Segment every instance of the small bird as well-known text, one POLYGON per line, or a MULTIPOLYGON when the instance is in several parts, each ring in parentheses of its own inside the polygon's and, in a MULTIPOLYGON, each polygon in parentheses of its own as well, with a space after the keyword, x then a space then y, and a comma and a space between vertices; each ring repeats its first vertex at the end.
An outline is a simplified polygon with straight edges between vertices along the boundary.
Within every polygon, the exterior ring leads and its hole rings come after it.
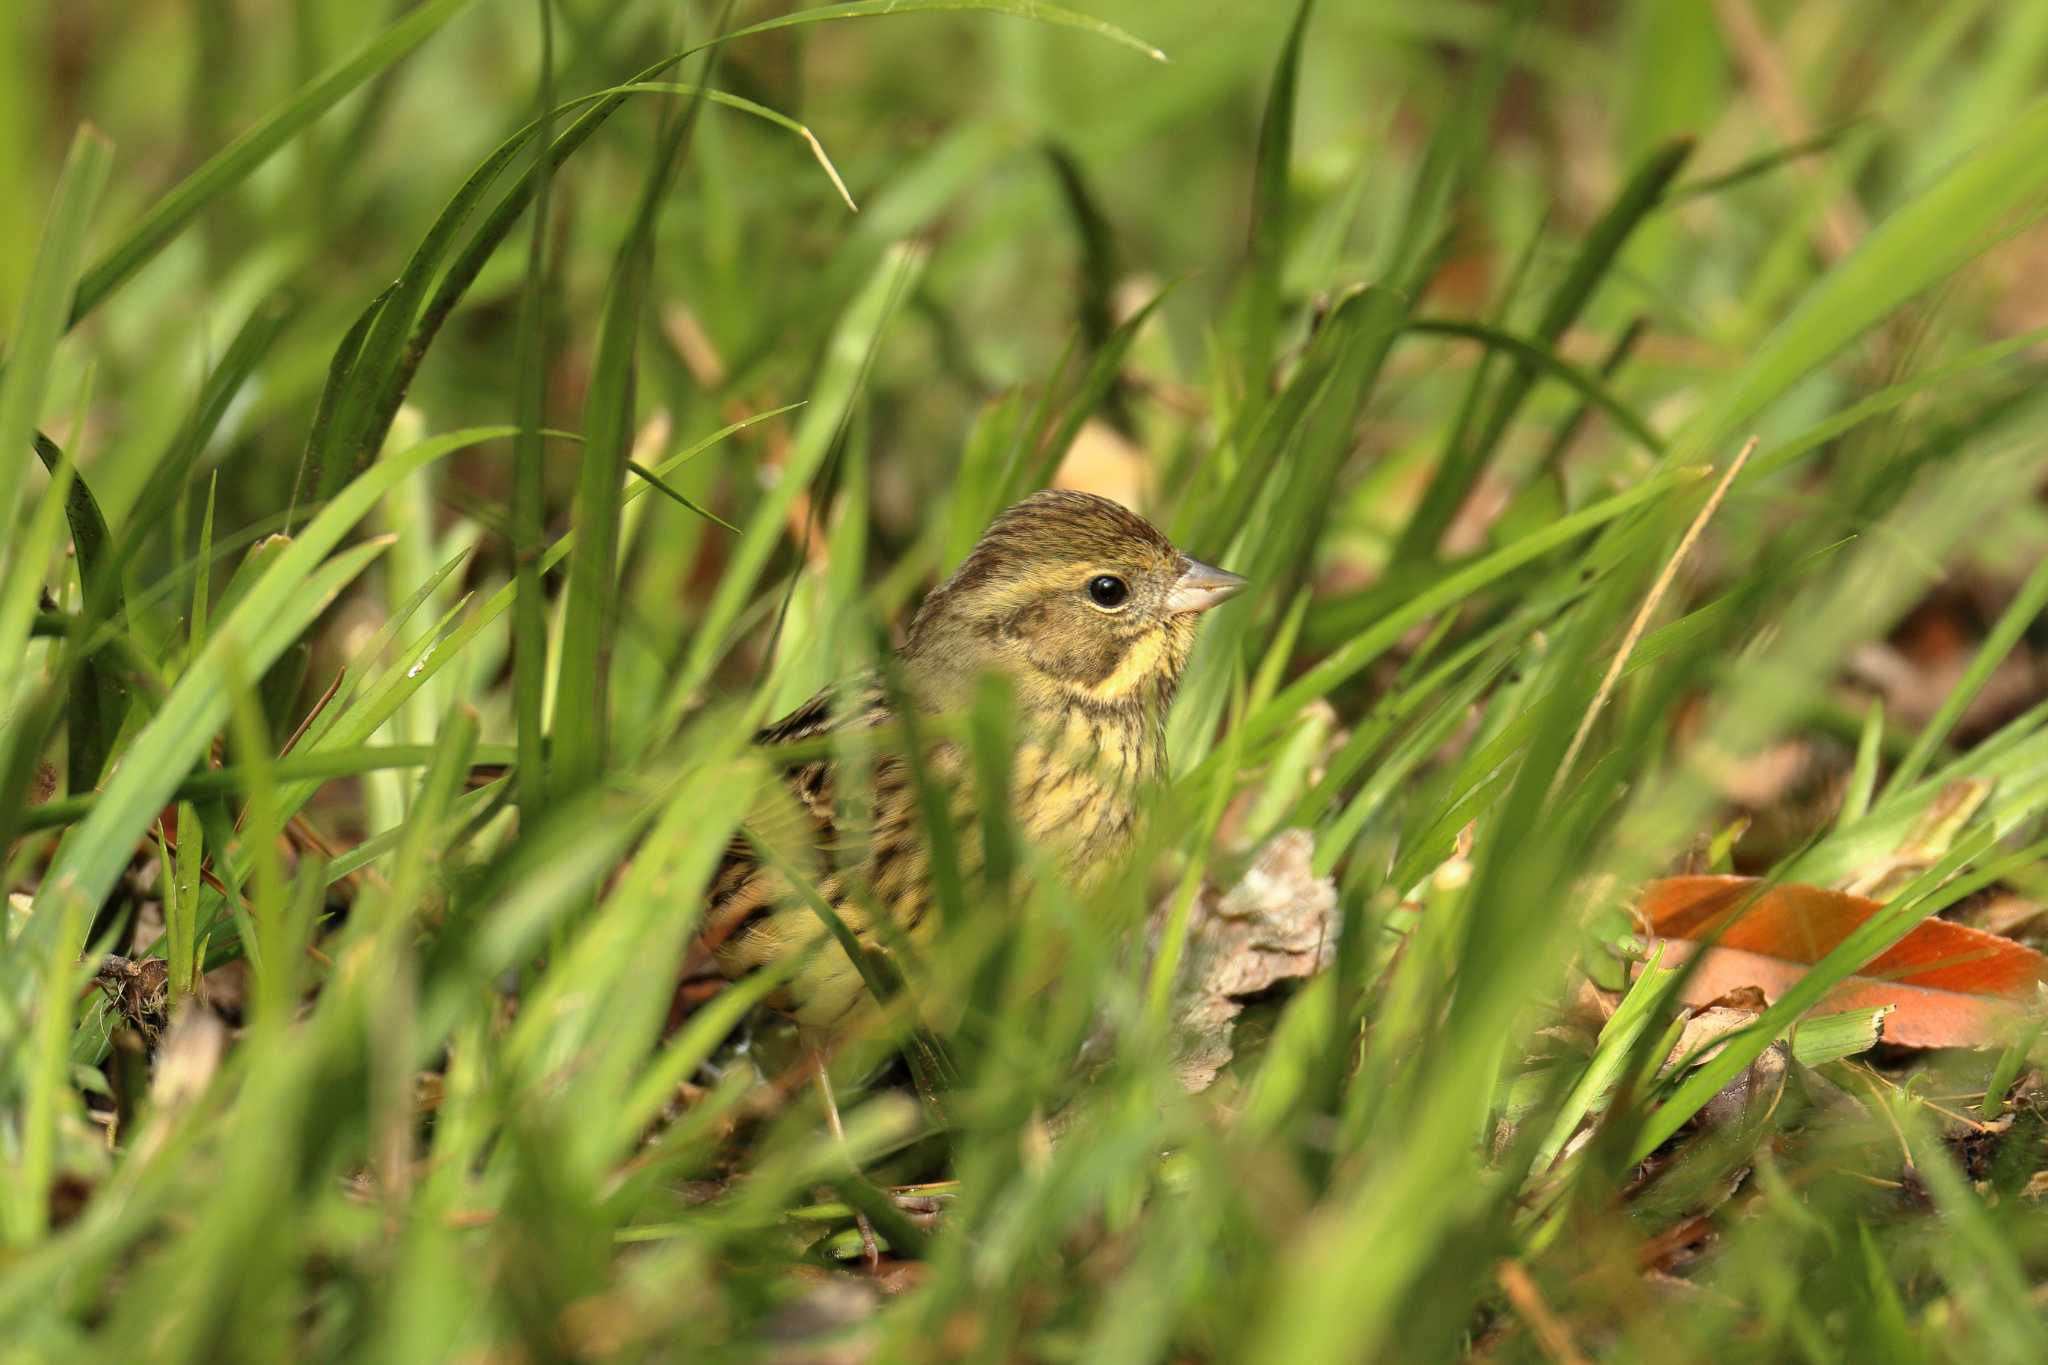
MULTIPOLYGON (((899 654, 902 693, 923 713, 958 711, 985 674, 1006 678, 1014 694, 1019 727, 1010 798, 1014 823, 1083 894, 1115 870, 1134 842, 1143 788, 1164 775, 1166 720, 1202 614, 1242 590, 1245 579, 1189 558, 1142 518, 1107 498, 1048 489, 999 513, 954 574, 924 597, 899 654)), ((831 757, 805 757, 785 767, 783 800, 754 803, 714 883, 703 939, 724 975, 735 978, 802 952, 808 957, 771 999, 812 1041, 839 1032, 871 997, 858 968, 839 944, 816 945, 830 930, 789 877, 797 858, 764 859, 763 844, 808 855, 803 873, 865 948, 884 950, 897 938, 919 945, 936 929, 930 861, 917 785, 903 756, 881 752, 871 758, 871 800, 851 802, 831 757), (893 922, 878 932, 876 914, 893 922)), ((755 736, 764 749, 841 730, 878 727, 896 718, 882 680, 869 676, 826 689, 755 736)), ((931 744, 926 778, 946 789, 963 878, 971 885, 983 864, 975 786, 958 744, 931 744)))

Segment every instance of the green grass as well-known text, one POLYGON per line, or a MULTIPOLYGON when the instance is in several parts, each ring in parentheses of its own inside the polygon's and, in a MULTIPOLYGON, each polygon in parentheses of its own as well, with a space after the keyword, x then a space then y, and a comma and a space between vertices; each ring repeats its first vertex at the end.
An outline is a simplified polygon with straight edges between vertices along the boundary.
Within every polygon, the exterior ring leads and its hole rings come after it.
MULTIPOLYGON (((893 0, 807 8, 611 1, 196 5, 12 9, 0 23, 0 155, 14 207, 0 264, 0 824, 0 1333, 8 1359, 791 1359, 789 1338, 891 1360, 2029 1359, 2048 1323, 2038 1031, 1952 1056, 1863 1055, 1869 1020, 1801 1014, 1910 924, 1994 886, 2038 896, 2048 845, 2048 706, 1984 729, 1963 722, 2048 601, 2037 454, 2048 435, 2037 279, 2048 198, 2048 24, 2039 8, 1963 0, 1887 25, 1817 0, 1758 7, 1766 51, 1720 25, 1736 7, 1636 2, 1569 19, 1533 4, 1202 6, 893 0), (761 774, 743 744, 755 724, 870 660, 996 509, 1051 477, 1070 448, 1142 473, 1144 509, 1193 553, 1255 580, 1209 620, 1169 733, 1176 772, 1128 875, 1096 896, 965 878, 936 838, 944 926, 930 949, 869 965, 893 996, 886 1032, 851 1043, 836 1073, 851 1151, 833 1144, 758 981, 677 999, 707 884, 761 774), (1936 823, 1929 864, 1799 991, 1692 1069, 1659 1069, 1677 1033, 1670 978, 1643 974, 1603 1030, 1562 1018, 1582 970, 1617 986, 1629 888, 1708 846, 1745 869, 1835 885, 1877 866, 1936 823), (1339 901, 1335 966, 1253 1005, 1217 1086, 1183 1095, 1169 1019, 1192 906, 1282 827, 1308 828, 1339 901), (1924 722, 1849 687, 1851 660, 1953 581, 1995 585, 1977 640, 1924 722), (1787 739, 1820 756, 1834 795, 1741 807, 1729 774, 1787 739), (1631 623, 1730 459, 1759 443, 1585 728, 1631 623), (163 960, 167 1014, 129 1019, 91 982, 107 954, 163 960), (908 1269, 820 1289, 858 1250, 856 1208, 908 1269), (1776 1098, 1733 1118, 1717 1094, 1789 1053, 1776 1098), (883 1189, 937 1189, 937 1221, 906 1219, 883 1189), (1747 82, 1764 68, 1801 108, 1791 124, 1747 82), (1164 944, 1149 969, 1128 945, 1160 905, 1164 944), (1940 803, 1965 778, 1988 786, 1958 824, 1940 803)), ((999 788, 1014 722, 995 690, 945 726, 999 788)), ((1034 859, 992 815, 986 845, 1034 859)))

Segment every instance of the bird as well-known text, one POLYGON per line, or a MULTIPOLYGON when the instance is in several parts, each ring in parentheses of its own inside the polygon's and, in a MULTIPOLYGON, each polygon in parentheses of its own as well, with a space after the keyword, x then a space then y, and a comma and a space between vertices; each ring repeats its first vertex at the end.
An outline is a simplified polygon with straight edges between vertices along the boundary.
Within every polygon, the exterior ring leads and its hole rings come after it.
MULTIPOLYGON (((834 1136, 843 1136, 824 1058, 829 1043, 879 1008, 862 971, 812 902, 821 899, 867 954, 928 943, 939 922, 918 768, 906 754, 882 748, 868 755, 855 792, 837 756, 808 743, 786 763, 775 760, 778 747, 890 726, 891 722, 963 711, 986 676, 998 677, 1012 691, 1017 729, 1008 796, 1012 824, 1075 893, 1085 895, 1120 870, 1137 841, 1146 790, 1166 776, 1166 721, 1204 614, 1240 592, 1248 580, 1190 557, 1142 517, 1110 499, 1079 491, 1045 489, 998 513, 954 572, 922 599, 891 667, 832 684, 754 735, 754 749, 771 770, 714 877, 698 943, 730 980, 779 966, 789 973, 765 1002, 795 1021, 834 1136)), ((971 886, 984 872, 977 781, 959 742, 935 738, 923 751, 922 780, 943 792, 962 881, 971 886)), ((860 1220, 870 1264, 876 1255, 872 1231, 860 1220)))
MULTIPOLYGON (((884 727, 901 699, 932 715, 963 710, 982 676, 997 675, 1013 690, 1019 730, 1011 781, 1012 819, 1078 894, 1085 894, 1115 872, 1135 840, 1145 789, 1166 775, 1166 720, 1193 646, 1200 616, 1243 590, 1246 579, 1187 556, 1141 516, 1104 496, 1045 489, 999 513, 955 571, 922 599, 897 658, 900 698, 876 672, 827 687, 753 737, 758 753, 840 732, 884 727)), ((780 771, 783 801, 756 801, 715 877, 701 939, 726 977, 738 978, 809 948, 830 930, 791 879, 791 862, 807 863, 819 894, 868 950, 889 951, 890 935, 873 923, 879 912, 913 945, 935 929, 930 861, 912 766, 901 754, 881 753, 871 759, 869 802, 855 803, 839 789, 837 759, 812 747, 780 771), (851 807, 867 808, 866 829, 846 829, 851 807), (780 843, 788 858, 763 857, 763 839, 780 843)), ((859 969, 842 950, 815 952, 767 1002, 813 1033, 845 1030, 857 1010, 873 1003, 859 969)), ((958 745, 941 741, 927 754, 927 776, 947 789, 963 877, 977 875, 981 858, 974 785, 958 745)))

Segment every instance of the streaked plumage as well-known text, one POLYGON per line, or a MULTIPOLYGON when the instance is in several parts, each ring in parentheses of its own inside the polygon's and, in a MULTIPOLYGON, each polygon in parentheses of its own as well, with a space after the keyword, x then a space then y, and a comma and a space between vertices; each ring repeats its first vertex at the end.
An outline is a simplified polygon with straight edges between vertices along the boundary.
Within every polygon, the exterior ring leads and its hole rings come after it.
MULTIPOLYGON (((899 656, 904 687, 921 713, 965 707, 980 676, 1000 673, 1015 691, 1020 731, 1013 759, 1011 806, 1017 829, 1051 854, 1081 891, 1114 869, 1134 838, 1142 787, 1164 775, 1166 718, 1195 637, 1198 615, 1242 587, 1242 580, 1191 560, 1141 518, 1107 499, 1049 490, 1000 513, 956 572, 921 603, 899 656)), ((726 975, 738 976, 803 949, 826 932, 817 914, 755 847, 756 842, 806 855, 792 859, 862 941, 885 948, 895 935, 871 922, 870 905, 914 944, 936 929, 923 822, 910 769, 900 754, 884 752, 871 759, 871 801, 844 791, 835 759, 807 756, 783 769, 784 790, 748 813, 750 843, 736 844, 715 884, 705 938, 726 975)), ((827 945, 808 960, 773 1002, 813 1030, 840 1027, 867 996, 859 972, 838 945, 827 945)), ((826 690, 756 735, 763 749, 850 728, 880 726, 893 718, 888 695, 877 679, 864 678, 826 690)), ((971 886, 983 862, 974 786, 957 745, 932 743, 927 772, 948 796, 963 874, 971 886)))

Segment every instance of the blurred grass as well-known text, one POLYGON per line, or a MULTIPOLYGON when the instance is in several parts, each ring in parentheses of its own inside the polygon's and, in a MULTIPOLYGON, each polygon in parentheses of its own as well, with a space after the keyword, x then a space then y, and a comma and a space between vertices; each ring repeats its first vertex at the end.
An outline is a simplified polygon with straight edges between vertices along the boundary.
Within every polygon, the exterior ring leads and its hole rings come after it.
MULTIPOLYGON (((1991 784, 1858 948, 1987 886, 2040 887, 2048 721, 2037 686, 1989 727, 1963 724, 2005 660, 2035 648, 2042 594, 2040 269, 2048 256, 2048 26, 2039 7, 1917 3, 1885 24, 1818 0, 1577 10, 1482 2, 1213 7, 949 0, 782 9, 619 1, 204 4, 26 5, 0 18, 0 168, 17 208, 0 231, 0 445, 0 824, 10 894, 0 950, 0 1332, 11 1358, 1163 1360, 2025 1358, 2043 1332, 2042 1117, 2024 1040, 1983 1056, 1796 1063, 1768 1114, 1701 1117, 1810 1001, 1793 998, 1689 1074, 1658 1071, 1674 1023, 1666 978, 1644 975, 1596 1039, 1560 1016, 1576 963, 1607 973, 1628 890, 1752 815, 1798 826, 1788 846, 1723 837, 1714 856, 1823 883, 1882 866, 1965 778, 1991 784), (759 776, 742 742, 759 720, 857 668, 1003 503, 1053 475, 1136 501, 1191 552, 1256 580, 1210 621, 1171 726, 1176 775, 1130 876, 1083 904, 1057 884, 947 883, 945 927, 839 1076, 854 1175, 744 988, 679 993, 705 886, 759 776), (1182 1094, 1164 1007, 1188 907, 1282 824, 1305 825, 1341 893, 1336 967, 1274 1000, 1215 1090, 1182 1094), (1864 702, 1844 681, 1939 589, 1997 583, 1976 647, 1922 714, 1864 702), (1738 445, 1761 442, 1580 747, 1574 739, 1631 620, 1738 445), (1840 796, 1817 816, 1741 799, 1747 766, 1790 742, 1837 758, 1840 796), (123 1012, 90 983, 104 954, 164 959, 168 1009, 123 1012), (930 1110, 866 1062, 912 1037, 958 1072, 930 1110), (852 1254, 857 1206, 891 1241, 887 1292, 804 1273, 852 1254), (1173 907, 1160 966, 1138 971, 1124 941, 1162 900, 1173 907), (902 1218, 877 1187, 945 1182, 935 1229, 902 1218), (1960 1107, 2011 1122, 1976 1167, 1960 1107)), ((1001 786, 1011 721, 997 693, 957 722, 990 788, 1001 786)))

